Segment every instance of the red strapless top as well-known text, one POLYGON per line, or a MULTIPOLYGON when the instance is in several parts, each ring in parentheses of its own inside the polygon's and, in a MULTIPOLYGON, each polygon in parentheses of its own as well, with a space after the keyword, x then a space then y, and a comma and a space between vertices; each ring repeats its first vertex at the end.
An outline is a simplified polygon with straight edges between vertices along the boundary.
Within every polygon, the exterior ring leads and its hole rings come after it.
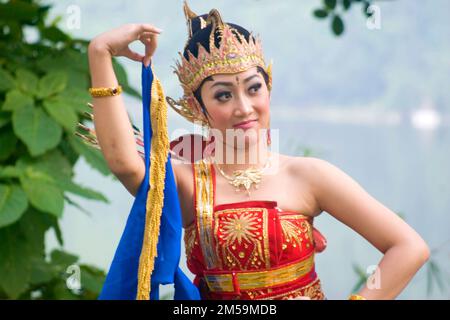
POLYGON ((296 212, 282 211, 277 205, 277 201, 255 200, 215 205, 215 174, 214 165, 202 159, 192 164, 194 172, 194 197, 195 219, 185 230, 184 237, 188 269, 195 275, 194 284, 199 287, 203 299, 286 299, 298 296, 308 296, 312 299, 325 299, 314 265, 315 243, 313 235, 313 218, 296 212))

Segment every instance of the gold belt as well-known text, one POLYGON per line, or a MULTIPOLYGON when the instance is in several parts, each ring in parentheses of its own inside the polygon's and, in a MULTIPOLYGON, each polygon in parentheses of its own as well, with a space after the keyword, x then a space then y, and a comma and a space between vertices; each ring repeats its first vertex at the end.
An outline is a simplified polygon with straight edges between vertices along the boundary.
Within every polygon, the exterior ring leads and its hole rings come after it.
POLYGON ((297 262, 274 269, 259 271, 238 271, 218 274, 213 271, 204 271, 204 278, 211 292, 238 293, 242 290, 250 290, 264 288, 288 283, 308 274, 313 271, 314 259, 314 252, 312 252, 310 256, 297 262))

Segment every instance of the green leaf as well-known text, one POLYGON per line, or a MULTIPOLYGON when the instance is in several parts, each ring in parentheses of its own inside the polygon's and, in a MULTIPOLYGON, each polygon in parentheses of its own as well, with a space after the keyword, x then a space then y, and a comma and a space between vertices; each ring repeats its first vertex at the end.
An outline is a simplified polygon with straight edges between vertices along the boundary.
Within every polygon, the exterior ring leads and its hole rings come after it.
POLYGON ((71 179, 73 173, 72 166, 64 155, 58 149, 54 149, 37 158, 32 158, 28 156, 24 156, 17 160, 16 167, 23 171, 30 167, 34 170, 43 172, 47 174, 56 179, 71 179), (59 170, 55 170, 56 167, 59 170))
POLYGON ((16 165, 18 169, 22 170, 22 172, 27 172, 27 170, 31 170, 33 172, 43 173, 45 175, 50 177, 52 183, 59 187, 62 191, 66 191, 86 198, 108 202, 107 198, 102 194, 89 188, 84 187, 77 184, 72 181, 72 167, 68 160, 65 158, 59 150, 51 150, 42 156, 35 158, 23 157, 17 161, 16 165), (53 169, 58 167, 58 170, 53 169))
POLYGON ((76 113, 70 106, 66 104, 62 101, 54 99, 50 100, 44 100, 43 105, 46 110, 51 116, 55 120, 67 131, 72 134, 76 131, 76 126, 78 122, 78 118, 76 113))
POLYGON ((54 219, 54 224, 53 222, 52 227, 55 233, 56 238, 60 246, 63 246, 64 244, 64 242, 61 230, 59 224, 58 219, 54 219))
POLYGON ((9 90, 15 88, 16 86, 14 78, 6 71, 0 68, 0 92, 9 90))
POLYGON ((103 175, 107 176, 111 174, 111 172, 107 164, 101 151, 87 145, 79 138, 75 136, 68 136, 68 140, 71 147, 79 154, 84 157, 89 164, 94 168, 101 172, 103 175))
MULTIPOLYGON (((72 168, 70 163, 62 154, 59 150, 53 150, 38 158, 23 157, 17 161, 16 165, 18 169, 24 172, 32 171, 30 172, 42 173, 46 176, 50 177, 50 182, 59 188, 61 192, 65 191, 90 199, 102 201, 106 203, 109 203, 108 199, 102 194, 94 190, 78 185, 72 181, 72 168), (58 168, 58 170, 54 170, 54 168, 58 168)), ((0 169, 0 177, 1 175, 1 167, 0 169)))
POLYGON ((43 259, 35 259, 33 262, 32 266, 30 283, 34 285, 38 285, 40 284, 44 285, 49 282, 53 280, 54 278, 58 276, 58 274, 51 264, 47 262, 43 259))
POLYGON ((0 147, 1 145, 0 152, 0 160, 6 160, 14 151, 17 145, 17 139, 13 132, 11 131, 7 131, 5 132, 1 132, 0 135, 0 147))
MULTIPOLYGON (((92 213, 83 208, 82 206, 77 203, 67 196, 65 194, 65 201, 69 204, 75 207, 81 211, 82 212, 89 216, 92 216, 92 213)), ((109 201, 108 202, 109 204, 109 201)))
POLYGON ((10 298, 14 299, 27 289, 29 281, 31 277, 31 265, 29 261, 30 246, 24 237, 18 234, 17 227, 13 228, 6 228, 0 229, 0 286, 3 290, 10 298))
POLYGON ((26 195, 20 186, 15 184, 9 185, 4 185, 0 184, 0 228, 4 227, 13 223, 20 219, 28 207, 28 203, 26 195))
POLYGON ((337 0, 324 0, 324 3, 327 8, 331 10, 335 9, 337 2, 337 0))
POLYGON ((43 28, 40 33, 42 38, 47 39, 53 42, 58 42, 62 41, 65 42, 71 38, 65 33, 55 26, 51 26, 47 28, 43 28))
POLYGON ((320 18, 324 18, 328 16, 328 11, 327 11, 323 9, 315 9, 313 13, 315 17, 320 18))
POLYGON ((28 284, 31 279, 32 265, 36 258, 43 258, 45 255, 44 247, 45 233, 50 226, 48 217, 30 207, 18 222, 7 227, 0 229, 0 286, 9 298, 15 299, 28 288, 28 284))
POLYGON ((18 87, 24 92, 29 94, 30 95, 36 95, 39 79, 35 74, 28 70, 24 69, 20 69, 16 71, 16 75, 18 87))
POLYGON ((54 51, 48 54, 37 60, 37 65, 40 70, 44 72, 63 70, 70 70, 69 75, 74 71, 78 71, 82 73, 87 77, 89 73, 89 67, 87 53, 85 53, 71 49, 62 50, 54 51), (70 60, 70 64, 66 63, 70 60))
POLYGON ((40 79, 38 87, 39 87, 39 98, 45 98, 60 92, 66 88, 67 82, 67 73, 60 71, 51 71, 40 79))
POLYGON ((338 36, 342 34, 344 30, 344 25, 343 21, 339 15, 335 15, 332 20, 332 29, 334 34, 338 36))
MULTIPOLYGON (((6 112, 0 111, 0 128, 1 128, 7 124, 11 121, 11 114, 8 112, 6 112)), ((1 110, 1 106, 0 108, 1 110)))
POLYGON ((66 281, 58 281, 52 288, 53 293, 52 291, 53 297, 54 299, 63 300, 79 300, 80 298, 79 296, 71 292, 68 288, 65 282, 66 281))
POLYGON ((30 256, 30 258, 35 257, 41 258, 45 257, 45 234, 52 226, 52 225, 57 219, 54 217, 38 211, 30 206, 22 218, 18 222, 20 226, 21 232, 25 235, 27 239, 30 243, 31 249, 33 252, 30 256))
POLYGON ((77 112, 82 113, 86 111, 91 113, 91 107, 87 106, 87 102, 91 101, 91 97, 86 89, 81 89, 75 88, 73 87, 67 88, 57 96, 54 99, 59 102, 65 104, 73 110, 77 112))
POLYGON ((74 166, 78 160, 80 156, 76 153, 70 145, 68 141, 68 139, 63 139, 60 144, 59 147, 59 149, 65 157, 71 166, 74 166))
POLYGON ((0 4, 0 20, 13 21, 27 22, 29 23, 33 21, 36 17, 38 12, 39 7, 35 4, 31 4, 24 1, 11 1, 9 2, 0 4))
POLYGON ((81 268, 81 283, 82 289, 92 292, 97 295, 99 295, 102 289, 105 278, 104 272, 98 269, 91 266, 83 265, 82 264, 81 268))
POLYGON ((351 0, 342 0, 342 5, 344 9, 344 10, 348 10, 351 6, 352 2, 351 0))
POLYGON ((18 90, 15 89, 10 91, 6 94, 5 102, 3 105, 2 109, 5 111, 15 111, 21 108, 26 107, 30 107, 34 106, 34 102, 32 98, 31 97, 26 95, 18 90))
POLYGON ((76 263, 78 261, 78 257, 76 255, 70 254, 61 250, 57 249, 55 249, 50 253, 52 263, 60 266, 63 271, 69 266, 76 263))
POLYGON ((61 140, 62 136, 62 129, 56 122, 46 115, 46 114, 43 110, 29 106, 27 106, 15 111, 13 115, 13 128, 16 135, 24 142, 32 156, 38 156, 57 146, 61 140))
POLYGON ((20 178, 21 185, 25 192, 29 201, 35 208, 58 217, 62 216, 64 205, 64 200, 63 193, 50 176, 44 173, 31 169, 33 168, 28 167, 25 172, 20 178))
POLYGON ((60 180, 58 181, 57 182, 58 186, 62 189, 69 192, 89 199, 102 201, 106 203, 109 203, 108 199, 102 194, 96 191, 86 187, 83 187, 69 180, 60 180))
POLYGON ((22 173, 23 175, 23 171, 20 169, 16 167, 12 166, 6 166, 4 167, 0 167, 0 178, 19 178, 22 173))

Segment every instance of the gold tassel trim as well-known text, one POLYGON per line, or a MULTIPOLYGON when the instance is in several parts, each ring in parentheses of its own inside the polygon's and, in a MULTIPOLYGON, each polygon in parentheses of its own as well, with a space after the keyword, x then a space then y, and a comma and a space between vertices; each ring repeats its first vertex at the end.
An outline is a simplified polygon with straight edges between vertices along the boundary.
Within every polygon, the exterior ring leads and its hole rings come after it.
POLYGON ((145 228, 142 247, 139 264, 138 277, 137 300, 149 300, 151 287, 151 277, 154 267, 154 260, 157 255, 157 244, 159 236, 161 216, 164 198, 165 168, 169 150, 169 143, 167 125, 167 106, 165 102, 164 93, 160 82, 155 76, 151 88, 151 101, 150 112, 153 135, 151 140, 150 165, 150 188, 147 199, 146 210, 145 228))

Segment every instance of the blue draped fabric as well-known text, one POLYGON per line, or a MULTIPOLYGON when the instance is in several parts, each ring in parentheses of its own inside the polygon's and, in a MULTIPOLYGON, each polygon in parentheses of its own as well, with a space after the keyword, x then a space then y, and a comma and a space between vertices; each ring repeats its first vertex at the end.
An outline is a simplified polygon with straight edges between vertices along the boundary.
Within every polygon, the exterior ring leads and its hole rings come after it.
MULTIPOLYGON (((151 66, 146 67, 142 63, 143 128, 145 156, 145 176, 140 186, 136 196, 123 233, 101 292, 99 299, 130 300, 136 299, 138 279, 139 260, 142 246, 146 214, 146 205, 149 188, 149 177, 152 130, 150 116, 151 88, 154 76, 151 66)), ((166 165, 166 171, 164 193, 164 201, 161 218, 161 222, 154 268, 151 278, 151 285, 150 300, 159 300, 159 284, 174 284, 175 293, 174 300, 200 300, 199 290, 183 272, 179 266, 182 228, 181 211, 169 153, 166 165)))

